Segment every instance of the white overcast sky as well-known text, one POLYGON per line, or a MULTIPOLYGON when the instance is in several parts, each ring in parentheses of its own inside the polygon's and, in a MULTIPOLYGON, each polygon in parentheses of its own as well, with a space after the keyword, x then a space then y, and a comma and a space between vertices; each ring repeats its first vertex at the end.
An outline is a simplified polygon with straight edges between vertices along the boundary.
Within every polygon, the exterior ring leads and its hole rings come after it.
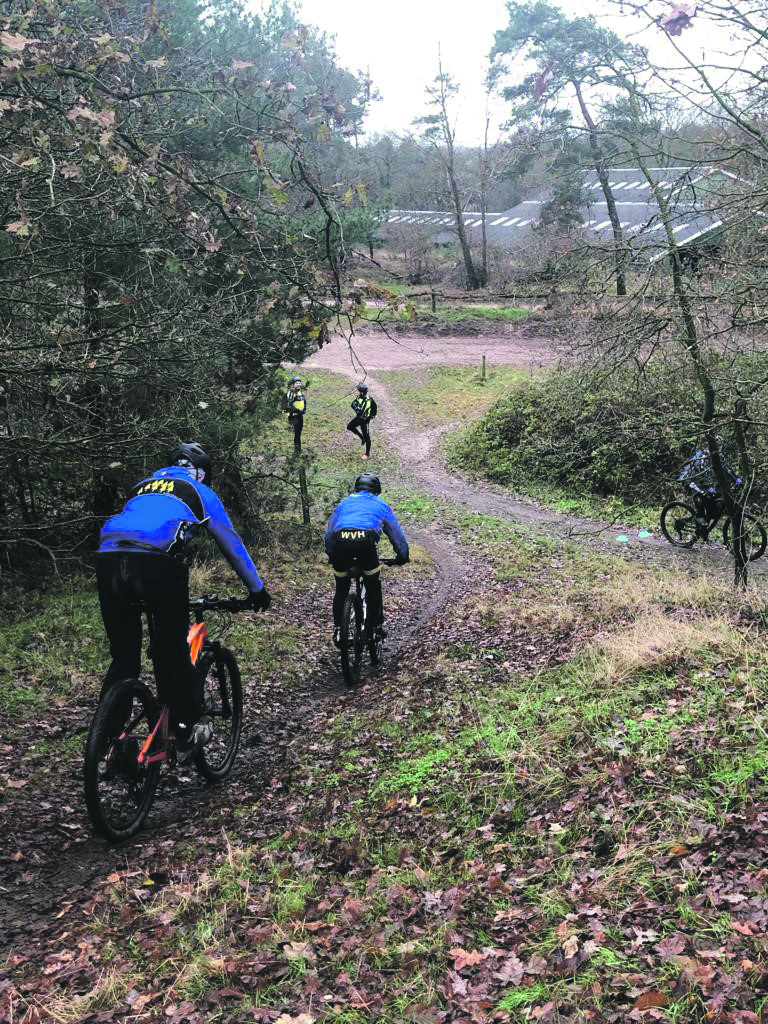
MULTIPOLYGON (((369 135, 390 132, 402 135, 412 130, 412 120, 428 112, 425 90, 437 74, 439 53, 442 58, 443 68, 459 85, 461 90, 453 108, 459 142, 468 146, 482 142, 486 103, 483 82, 495 32, 508 24, 506 0, 469 0, 463 4, 442 0, 295 0, 301 19, 335 37, 338 62, 352 72, 368 72, 383 99, 373 104, 364 126, 369 135)), ((553 0, 570 17, 592 14, 625 38, 652 47, 652 52, 665 46, 663 34, 658 30, 637 35, 643 24, 630 15, 605 18, 607 4, 599 0, 553 0)), ((504 120, 506 103, 497 97, 493 100, 497 126, 504 120)), ((686 49, 696 42, 697 26, 685 32, 686 49)), ((265 6, 269 0, 251 0, 257 10, 265 6)))
POLYGON ((495 31, 507 25, 506 0, 471 0, 467 3, 452 3, 448 0, 389 0, 375 4, 365 0, 298 0, 304 19, 335 36, 339 63, 353 71, 368 71, 382 99, 373 104, 365 125, 369 134, 391 131, 403 134, 410 130, 412 120, 428 112, 425 90, 438 73, 438 54, 442 56, 443 69, 460 84, 461 92, 454 106, 461 142, 472 143, 482 140, 485 104, 483 81, 495 31))

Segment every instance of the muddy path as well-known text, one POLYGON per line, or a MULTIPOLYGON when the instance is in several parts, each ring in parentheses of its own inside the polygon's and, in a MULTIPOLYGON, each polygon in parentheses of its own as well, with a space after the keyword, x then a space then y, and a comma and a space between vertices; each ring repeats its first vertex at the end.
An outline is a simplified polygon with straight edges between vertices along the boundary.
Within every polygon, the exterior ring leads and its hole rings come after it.
MULTIPOLYGON (((93 835, 83 804, 80 755, 65 764, 51 765, 47 778, 27 779, 21 772, 15 777, 24 784, 0 805, 0 956, 19 948, 43 950, 51 925, 90 900, 94 888, 116 871, 134 870, 140 876, 168 870, 173 863, 189 857, 189 850, 220 842, 221 830, 237 832, 243 809, 256 807, 266 797, 290 744, 344 704, 367 700, 376 676, 358 690, 349 691, 343 681, 336 652, 330 643, 330 592, 328 584, 297 595, 287 607, 270 609, 270 615, 307 624, 318 639, 317 648, 302 654, 303 676, 289 685, 274 678, 244 679, 246 718, 241 748, 232 777, 220 786, 209 786, 190 768, 165 771, 147 825, 135 839, 115 846, 93 835)), ((433 564, 419 575, 394 570, 386 585, 391 597, 389 618, 391 633, 386 645, 383 671, 397 664, 405 653, 419 648, 421 636, 445 607, 466 595, 469 564, 460 546, 449 536, 432 529, 412 532, 412 540, 431 553, 433 564)), ((32 724, 15 744, 4 744, 4 767, 10 773, 31 755, 41 736, 32 724)), ((69 709, 64 730, 84 740, 92 708, 80 707, 69 709)))

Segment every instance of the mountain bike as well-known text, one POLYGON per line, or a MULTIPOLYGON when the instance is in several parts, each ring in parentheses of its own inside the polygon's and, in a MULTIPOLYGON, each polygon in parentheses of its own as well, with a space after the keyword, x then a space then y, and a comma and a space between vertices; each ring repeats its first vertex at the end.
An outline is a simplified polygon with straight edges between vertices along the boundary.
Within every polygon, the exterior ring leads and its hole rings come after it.
MULTIPOLYGON (((349 571, 355 586, 355 592, 348 595, 343 606, 340 630, 339 648, 343 678, 349 687, 357 685, 360 681, 364 652, 367 648, 372 666, 379 665, 382 656, 384 640, 378 636, 367 618, 367 605, 364 572, 358 565, 353 563, 349 571)), ((399 564, 397 559, 382 558, 379 564, 391 566, 399 564)))
MULTIPOLYGON (((722 502, 706 500, 701 495, 692 495, 691 503, 678 500, 672 501, 663 507, 660 517, 660 524, 662 532, 668 541, 678 547, 691 548, 697 540, 704 542, 708 541, 725 511, 722 502)), ((744 526, 746 553, 749 560, 756 560, 764 554, 768 541, 765 527, 759 519, 751 513, 744 512, 744 526)), ((723 519, 722 538, 726 547, 731 551, 733 538, 737 533, 739 527, 734 527, 730 515, 723 519)))
MULTIPOLYGON (((158 785, 161 763, 172 765, 178 761, 176 741, 170 726, 168 705, 159 703, 151 688, 139 679, 124 679, 109 688, 94 714, 87 739, 84 766, 85 802, 95 830, 111 841, 127 840, 142 827, 150 811, 158 785)), ((241 677, 235 657, 220 641, 231 625, 231 614, 247 608, 248 600, 212 595, 190 601, 190 612, 195 621, 189 631, 190 657, 203 680, 204 713, 213 720, 214 732, 212 740, 193 755, 193 764, 203 777, 212 782, 223 780, 231 771, 238 749, 242 725, 243 703, 241 677), (210 636, 203 615, 211 611, 219 613, 216 637, 210 636)), ((154 641, 152 615, 146 615, 151 646, 154 641)))

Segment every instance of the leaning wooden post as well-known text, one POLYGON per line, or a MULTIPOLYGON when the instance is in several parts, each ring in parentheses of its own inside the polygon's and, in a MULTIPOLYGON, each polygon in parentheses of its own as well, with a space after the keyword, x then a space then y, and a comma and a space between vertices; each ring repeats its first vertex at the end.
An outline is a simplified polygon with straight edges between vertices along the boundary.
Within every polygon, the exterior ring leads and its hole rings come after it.
POLYGON ((485 382, 486 378, 486 357, 484 354, 482 357, 481 382, 485 382))
POLYGON ((299 480, 303 519, 303 523, 306 527, 310 525, 310 513, 308 492, 305 465, 299 464, 299 480))

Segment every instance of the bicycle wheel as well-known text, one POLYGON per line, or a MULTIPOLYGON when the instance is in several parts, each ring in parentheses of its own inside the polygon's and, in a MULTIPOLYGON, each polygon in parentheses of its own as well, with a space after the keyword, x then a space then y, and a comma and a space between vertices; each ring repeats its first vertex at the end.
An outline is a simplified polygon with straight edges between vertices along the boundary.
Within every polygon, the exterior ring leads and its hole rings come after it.
POLYGON ((204 714, 210 716, 213 722, 214 732, 212 740, 195 755, 195 765, 200 774, 211 782, 224 779, 231 771, 239 746, 243 716, 243 698, 240 671, 233 653, 224 647, 216 651, 204 652, 200 664, 200 671, 204 678, 204 714))
POLYGON ((141 828, 151 808, 159 778, 159 762, 139 766, 138 755, 159 717, 159 710, 151 690, 137 679, 122 680, 109 689, 97 708, 88 734, 84 764, 84 785, 86 806, 95 830, 112 842, 130 838, 141 828))
MULTIPOLYGON (((756 560, 764 554, 768 543, 768 536, 762 522, 752 514, 744 512, 745 542, 748 560, 756 560)), ((732 519, 726 518, 723 528, 723 541, 728 549, 732 550, 731 538, 732 534, 731 527, 732 519)))
POLYGON ((367 643, 369 655, 372 665, 376 665, 380 664, 383 652, 383 640, 379 637, 377 637, 374 631, 367 643))
POLYGON ((667 504, 662 510, 660 518, 660 524, 662 532, 667 540, 674 545, 687 548, 692 547, 697 538, 696 527, 696 514, 694 509, 687 504, 679 501, 674 501, 667 504))
POLYGON ((356 596, 348 595, 343 608, 340 641, 340 652, 343 677, 348 686, 355 686, 360 679, 364 646, 362 604, 356 596))

